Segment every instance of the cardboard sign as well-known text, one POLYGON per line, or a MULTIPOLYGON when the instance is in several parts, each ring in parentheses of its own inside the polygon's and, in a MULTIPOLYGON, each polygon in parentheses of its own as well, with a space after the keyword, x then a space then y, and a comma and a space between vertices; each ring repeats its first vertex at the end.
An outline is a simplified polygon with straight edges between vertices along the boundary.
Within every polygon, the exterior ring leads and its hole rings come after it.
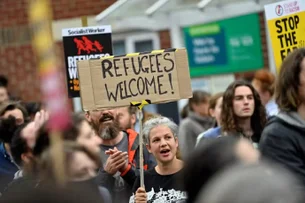
POLYGON ((84 27, 63 29, 62 31, 64 51, 65 55, 66 71, 67 79, 68 93, 69 97, 79 97, 79 79, 77 68, 77 61, 81 60, 96 59, 106 56, 112 56, 111 26, 97 26, 95 27, 84 27))
POLYGON ((270 34, 273 50, 277 71, 278 73, 283 60, 286 56, 295 49, 300 47, 304 47, 305 43, 305 0, 288 0, 284 1, 264 6, 265 8, 266 18, 268 22, 268 27, 270 34))
POLYGON ((153 103, 167 102, 192 97, 192 93, 187 55, 186 49, 171 49, 169 50, 158 50, 147 53, 137 53, 120 56, 108 57, 97 60, 86 60, 78 62, 78 68, 80 81, 81 97, 82 104, 85 111, 90 110, 128 106, 133 102, 139 102, 148 99, 153 103))

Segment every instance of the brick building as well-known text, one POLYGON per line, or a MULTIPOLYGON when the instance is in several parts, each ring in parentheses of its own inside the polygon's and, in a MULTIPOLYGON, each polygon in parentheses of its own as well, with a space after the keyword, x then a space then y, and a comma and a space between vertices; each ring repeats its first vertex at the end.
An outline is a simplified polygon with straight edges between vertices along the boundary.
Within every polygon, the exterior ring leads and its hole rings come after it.
MULTIPOLYGON (((119 54, 127 52, 138 51, 148 47, 152 49, 162 49, 172 47, 180 47, 185 46, 181 42, 183 37, 180 31, 182 27, 189 24, 204 23, 211 22, 232 17, 249 13, 259 13, 261 44, 262 42, 263 64, 262 68, 268 68, 270 65, 270 50, 268 51, 267 39, 263 5, 271 2, 271 0, 249 1, 255 6, 248 5, 243 9, 237 8, 234 10, 226 11, 228 14, 220 13, 214 16, 205 17, 205 11, 200 11, 198 19, 192 19, 191 15, 199 12, 197 8, 179 15, 172 21, 168 20, 169 12, 177 12, 170 10, 154 14, 154 15, 147 17, 144 11, 153 3, 149 0, 136 0, 128 1, 129 5, 133 1, 135 5, 123 6, 110 13, 107 17, 101 20, 100 15, 104 15, 101 12, 108 8, 117 1, 113 0, 52 0, 53 19, 53 34, 58 50, 59 57, 63 66, 63 73, 65 73, 63 50, 61 39, 61 29, 69 27, 81 27, 81 16, 88 16, 88 26, 110 24, 113 28, 113 39, 114 53, 119 54), (135 18, 134 15, 139 15, 139 18, 135 18), (172 24, 178 24, 173 28, 172 24)), ((27 14, 28 0, 20 0, 16 1, 8 0, 2 0, 0 7, 0 41, 2 45, 0 48, 0 73, 9 77, 9 88, 10 92, 21 97, 24 101, 40 101, 41 97, 40 92, 40 85, 37 73, 37 67, 30 40, 30 33, 28 27, 28 16, 27 14)), ((234 73, 233 78, 245 77, 249 78, 253 75, 253 72, 234 73)), ((200 0, 178 0, 170 2, 179 2, 192 4, 200 0)), ((227 0, 226 4, 237 4, 235 1, 227 0)), ((239 0, 238 4, 242 4, 243 1, 239 0)), ((168 9, 171 9, 172 5, 168 5, 168 9)), ((162 9, 167 9, 164 5, 162 9)))
MULTIPOLYGON (((0 50, 0 73, 9 77, 9 89, 12 94, 20 96, 24 101, 40 101, 41 97, 40 92, 40 85, 37 70, 37 66, 31 45, 29 28, 28 27, 28 0, 20 0, 16 1, 8 0, 2 0, 0 7, 0 41, 1 45, 0 50)), ((103 10, 112 4, 116 0, 93 0, 89 1, 85 0, 52 0, 53 20, 53 31, 61 35, 61 30, 54 30, 54 24, 69 19, 78 19, 82 16, 94 16, 98 14, 103 10)), ((62 44, 57 37, 56 42, 61 62, 64 64, 64 59, 62 51, 62 44)), ((65 71, 63 65, 63 73, 65 71)))

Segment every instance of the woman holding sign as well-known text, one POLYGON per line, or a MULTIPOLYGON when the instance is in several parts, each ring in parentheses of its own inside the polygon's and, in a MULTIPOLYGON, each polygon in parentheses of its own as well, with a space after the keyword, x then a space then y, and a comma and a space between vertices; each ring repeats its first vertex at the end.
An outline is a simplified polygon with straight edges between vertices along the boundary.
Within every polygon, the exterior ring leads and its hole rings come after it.
POLYGON ((177 136, 178 126, 168 118, 164 117, 156 117, 145 122, 143 129, 144 138, 148 151, 153 154, 157 162, 157 166, 146 172, 145 171, 144 178, 145 189, 140 186, 140 178, 137 179, 133 188, 134 195, 130 199, 130 203, 163 202, 184 202, 186 199, 186 192, 182 191, 182 186, 176 183, 176 181, 183 167, 183 162, 176 157, 176 154, 178 146, 178 141, 177 136))

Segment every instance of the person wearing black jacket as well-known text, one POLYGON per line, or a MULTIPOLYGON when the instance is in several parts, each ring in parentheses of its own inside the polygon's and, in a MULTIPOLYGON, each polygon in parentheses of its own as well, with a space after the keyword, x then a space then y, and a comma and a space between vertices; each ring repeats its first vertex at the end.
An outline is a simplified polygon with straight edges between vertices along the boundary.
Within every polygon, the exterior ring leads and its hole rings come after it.
POLYGON ((279 75, 279 78, 276 83, 276 87, 275 98, 280 110, 279 114, 271 119, 263 131, 259 147, 263 156, 276 162, 279 163, 289 169, 296 174, 303 183, 303 187, 305 187, 305 49, 301 48, 294 51, 283 61, 279 75))

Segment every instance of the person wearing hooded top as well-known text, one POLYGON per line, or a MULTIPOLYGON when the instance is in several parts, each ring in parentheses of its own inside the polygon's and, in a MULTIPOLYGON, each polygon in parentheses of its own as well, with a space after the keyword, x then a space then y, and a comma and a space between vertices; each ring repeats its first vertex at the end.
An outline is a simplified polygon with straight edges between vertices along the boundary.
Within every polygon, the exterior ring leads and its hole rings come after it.
POLYGON ((185 191, 183 191, 182 186, 178 181, 178 177, 180 176, 183 165, 183 161, 177 159, 176 154, 178 147, 177 133, 178 127, 176 124, 166 117, 156 117, 158 118, 153 118, 145 122, 143 129, 143 134, 147 148, 154 156, 157 161, 157 166, 149 170, 144 173, 144 182, 145 188, 140 187, 140 177, 137 178, 133 187, 133 194, 130 198, 130 203, 144 203, 148 202, 153 203, 162 202, 166 203, 173 202, 185 202, 187 197, 185 191))
POLYGON ((214 126, 214 122, 213 118, 208 115, 208 111, 210 94, 204 91, 197 90, 193 92, 193 97, 189 99, 188 103, 182 111, 182 118, 185 118, 181 122, 179 128, 179 135, 178 133, 179 142, 182 158, 185 158, 190 152, 194 150, 196 143, 197 136, 201 133, 214 126))
POLYGON ((303 184, 305 188, 305 49, 301 48, 296 50, 287 56, 283 62, 280 69, 279 78, 276 83, 275 98, 280 110, 278 114, 269 121, 262 134, 262 138, 259 146, 263 156, 276 162, 287 168, 295 174, 296 174, 303 184))

